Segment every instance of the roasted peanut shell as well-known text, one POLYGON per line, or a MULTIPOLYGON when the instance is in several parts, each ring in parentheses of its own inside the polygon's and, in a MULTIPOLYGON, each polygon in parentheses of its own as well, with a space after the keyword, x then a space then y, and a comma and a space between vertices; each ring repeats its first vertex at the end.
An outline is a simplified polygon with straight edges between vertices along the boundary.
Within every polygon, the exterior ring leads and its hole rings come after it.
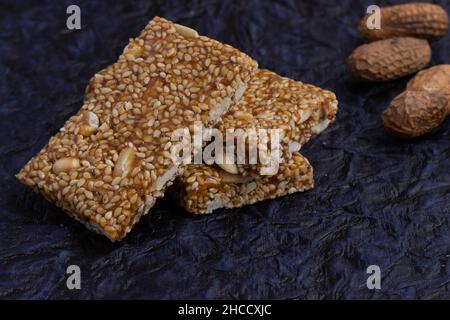
POLYGON ((372 43, 363 45, 355 49, 348 59, 348 67, 355 80, 374 82, 378 82, 394 80, 409 75, 413 74, 424 68, 429 64, 431 57, 431 48, 426 40, 407 37, 399 37, 390 39, 377 41, 372 43))
POLYGON ((447 13, 441 6, 427 3, 410 3, 383 7, 380 11, 381 29, 368 29, 367 24, 370 14, 365 16, 360 22, 358 29, 359 34, 361 38, 368 42, 402 36, 408 36, 430 40, 438 40, 445 36, 448 30, 449 24, 449 17, 447 13))

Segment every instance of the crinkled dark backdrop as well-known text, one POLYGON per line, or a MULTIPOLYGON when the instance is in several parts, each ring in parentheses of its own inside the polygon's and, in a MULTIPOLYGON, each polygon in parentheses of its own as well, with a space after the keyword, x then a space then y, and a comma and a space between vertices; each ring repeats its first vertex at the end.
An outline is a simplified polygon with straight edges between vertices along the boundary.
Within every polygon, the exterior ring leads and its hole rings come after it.
MULTIPOLYGON (((346 71, 345 58, 360 43, 355 27, 371 1, 258 1, 199 0, 195 1, 148 0, 144 1, 0 1, 0 7, 0 298, 334 298, 449 298, 450 276, 450 129, 448 120, 434 133, 415 141, 404 142, 391 138, 382 127, 380 113, 405 86, 407 79, 379 85, 355 85, 346 71), (257 59, 261 66, 287 76, 334 90, 340 101, 338 120, 327 131, 303 149, 315 169, 316 188, 310 192, 292 195, 235 210, 222 210, 205 218, 192 218, 169 199, 162 199, 121 243, 115 244, 90 232, 16 180, 13 175, 28 161, 81 105, 85 86, 93 74, 116 60, 130 37, 136 35, 155 14, 194 27, 201 33, 237 47, 257 59), (82 31, 66 30, 66 7, 73 2, 81 7, 82 31), (66 267, 71 264, 79 265, 82 273, 82 290, 66 290, 66 267), (366 267, 374 264, 380 266, 382 273, 382 290, 372 291, 366 288, 366 267)), ((433 64, 450 63, 450 46, 448 37, 433 44, 433 64)), ((450 0, 440 2, 450 12, 450 0)))

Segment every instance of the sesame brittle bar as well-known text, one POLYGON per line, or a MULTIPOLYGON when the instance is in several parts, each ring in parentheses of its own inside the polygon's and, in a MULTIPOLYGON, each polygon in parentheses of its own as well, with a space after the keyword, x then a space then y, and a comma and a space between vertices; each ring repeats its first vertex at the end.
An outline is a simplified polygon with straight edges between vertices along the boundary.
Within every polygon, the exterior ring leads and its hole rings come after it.
POLYGON ((139 219, 154 205, 156 198, 163 196, 165 190, 181 170, 169 153, 171 134, 176 128, 191 128, 196 120, 205 125, 215 123, 228 108, 232 101, 239 99, 257 67, 256 62, 238 50, 198 34, 193 30, 156 17, 145 28, 137 38, 131 40, 117 61, 95 75, 89 84, 82 108, 76 115, 72 116, 49 142, 17 175, 19 180, 32 187, 89 228, 106 236, 113 241, 122 239, 139 219))
POLYGON ((297 192, 301 192, 312 189, 314 185, 313 176, 313 169, 307 159, 298 152, 293 152, 290 158, 287 162, 281 164, 278 173, 272 176, 262 176, 259 178, 230 174, 220 169, 213 166, 201 165, 191 165, 186 168, 183 175, 178 178, 176 193, 174 195, 178 202, 190 213, 197 215, 210 213, 214 210, 220 208, 233 208, 251 204, 256 202, 274 198, 297 192))
MULTIPOLYGON (((250 129, 281 129, 280 153, 287 156, 293 151, 297 151, 314 136, 322 132, 335 120, 338 102, 334 93, 311 85, 280 76, 268 70, 260 69, 249 83, 247 89, 241 99, 232 105, 229 110, 218 123, 215 127, 227 138, 226 130, 243 129, 244 133, 250 129)), ((248 164, 248 160, 243 164, 227 163, 221 167, 231 173, 237 173, 245 175, 260 175, 262 166, 260 160, 255 164, 248 164)))

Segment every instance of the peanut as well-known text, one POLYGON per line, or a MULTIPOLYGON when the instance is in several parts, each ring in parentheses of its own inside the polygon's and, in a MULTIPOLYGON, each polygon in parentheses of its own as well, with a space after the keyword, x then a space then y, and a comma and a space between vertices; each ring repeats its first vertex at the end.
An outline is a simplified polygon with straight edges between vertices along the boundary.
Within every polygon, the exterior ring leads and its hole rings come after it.
POLYGON ((199 36, 197 32, 195 30, 185 26, 178 24, 174 24, 175 26, 176 31, 182 35, 183 36, 189 38, 195 38, 199 36))
POLYGON ((238 111, 236 112, 235 112, 233 116, 237 119, 239 120, 246 121, 251 121, 253 119, 253 115, 252 114, 247 112, 238 111))
POLYGON ((136 155, 134 150, 130 148, 124 148, 120 153, 114 167, 113 176, 116 177, 125 177, 131 171, 136 155))
POLYGON ((236 164, 232 163, 231 159, 226 155, 222 157, 223 159, 224 160, 217 162, 216 160, 216 164, 222 169, 227 172, 231 174, 238 174, 238 168, 236 164))
POLYGON ((247 183, 253 180, 255 179, 249 176, 244 176, 237 174, 231 174, 227 172, 222 172, 221 175, 221 181, 224 183, 236 183, 238 184, 247 183))
POLYGON ((62 172, 66 172, 80 167, 80 162, 78 158, 72 157, 65 157, 67 158, 62 158, 56 161, 53 165, 52 169, 55 174, 58 174, 62 172))
POLYGON ((223 164, 218 164, 219 167, 225 171, 232 174, 238 174, 238 169, 236 165, 234 164, 229 164, 221 163, 223 164))

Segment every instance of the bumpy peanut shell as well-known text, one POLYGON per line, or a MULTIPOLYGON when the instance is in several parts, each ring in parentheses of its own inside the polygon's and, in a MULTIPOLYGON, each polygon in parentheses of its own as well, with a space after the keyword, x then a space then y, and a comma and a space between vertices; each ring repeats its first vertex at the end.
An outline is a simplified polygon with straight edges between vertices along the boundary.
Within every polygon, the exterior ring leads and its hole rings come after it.
POLYGON ((382 120, 384 125, 388 131, 401 138, 407 139, 417 137, 429 132, 435 128, 444 121, 447 115, 447 100, 446 96, 437 92, 417 91, 405 91, 394 99, 388 107, 382 112, 382 120))
POLYGON ((447 110, 450 114, 450 64, 444 65, 438 65, 424 70, 419 72, 414 78, 410 80, 407 86, 407 90, 423 90, 432 92, 433 91, 438 91, 441 93, 446 95, 448 100, 447 110))
POLYGON ((394 80, 415 73, 428 65, 431 58, 431 48, 426 40, 407 37, 402 37, 378 41, 363 45, 355 49, 348 59, 347 63, 350 71, 354 78, 361 81, 380 82, 394 80))
POLYGON ((381 29, 369 29, 367 26, 367 21, 370 15, 366 15, 360 22, 358 29, 359 34, 361 38, 368 42, 402 36, 408 36, 426 39, 433 41, 443 38, 448 31, 449 23, 449 17, 447 13, 441 6, 427 3, 412 3, 410 4, 403 4, 383 7, 380 11, 381 17, 381 29))

